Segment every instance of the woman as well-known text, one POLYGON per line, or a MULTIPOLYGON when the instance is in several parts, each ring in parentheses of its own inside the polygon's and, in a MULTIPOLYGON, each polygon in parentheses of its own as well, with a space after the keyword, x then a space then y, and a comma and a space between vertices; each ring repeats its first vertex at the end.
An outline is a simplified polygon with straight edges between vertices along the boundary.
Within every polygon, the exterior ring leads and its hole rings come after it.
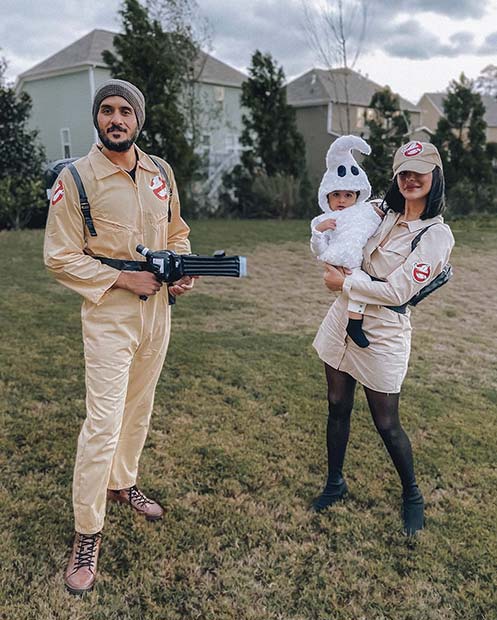
POLYGON ((394 179, 384 201, 389 208, 377 232, 370 238, 364 249, 362 269, 370 276, 370 280, 356 279, 341 269, 327 265, 324 277, 325 284, 331 291, 343 291, 329 311, 319 329, 313 344, 325 366, 328 388, 329 415, 327 427, 328 479, 323 491, 312 504, 319 512, 344 497, 348 490, 342 472, 349 432, 356 380, 363 385, 373 420, 400 477, 402 489, 404 532, 410 536, 424 527, 424 500, 416 482, 410 441, 400 423, 398 409, 401 386, 407 370, 410 351, 410 309, 403 305, 439 274, 448 261, 454 242, 453 235, 441 216, 444 206, 444 183, 441 159, 437 149, 430 143, 411 142, 397 149, 393 164, 394 179), (364 305, 364 330, 370 342, 367 348, 359 348, 346 334, 348 301, 364 305))

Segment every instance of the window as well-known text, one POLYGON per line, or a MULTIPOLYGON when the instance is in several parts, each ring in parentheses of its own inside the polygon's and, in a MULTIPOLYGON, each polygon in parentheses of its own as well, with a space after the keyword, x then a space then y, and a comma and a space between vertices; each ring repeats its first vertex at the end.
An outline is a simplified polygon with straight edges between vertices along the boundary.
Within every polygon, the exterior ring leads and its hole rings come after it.
POLYGON ((219 103, 223 103, 225 96, 225 90, 223 86, 215 86, 214 89, 214 97, 215 101, 219 103))
POLYGON ((71 158, 71 145, 70 128, 61 128, 61 134, 62 154, 63 158, 71 158))
POLYGON ((238 138, 236 134, 231 133, 225 135, 225 150, 228 151, 232 151, 237 149, 238 147, 238 138))
POLYGON ((365 123, 364 115, 365 111, 366 110, 362 107, 357 107, 356 110, 356 127, 359 128, 363 128, 365 123))
POLYGON ((332 126, 332 120, 333 122, 332 113, 332 102, 328 102, 327 119, 327 131, 329 134, 333 133, 332 126))

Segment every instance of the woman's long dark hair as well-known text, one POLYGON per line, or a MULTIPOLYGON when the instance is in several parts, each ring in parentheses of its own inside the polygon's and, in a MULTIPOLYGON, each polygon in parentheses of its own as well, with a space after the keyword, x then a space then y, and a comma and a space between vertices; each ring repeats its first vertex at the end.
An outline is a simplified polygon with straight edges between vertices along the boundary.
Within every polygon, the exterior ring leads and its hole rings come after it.
MULTIPOLYGON (((433 171, 433 176, 431 188, 426 200, 426 207, 421 217, 422 220, 429 219, 442 213, 445 208, 445 185, 443 172, 437 165, 433 171)), ((393 180, 391 185, 386 194, 383 201, 392 210, 398 213, 404 213, 405 205, 405 200, 399 189, 396 176, 393 180)))

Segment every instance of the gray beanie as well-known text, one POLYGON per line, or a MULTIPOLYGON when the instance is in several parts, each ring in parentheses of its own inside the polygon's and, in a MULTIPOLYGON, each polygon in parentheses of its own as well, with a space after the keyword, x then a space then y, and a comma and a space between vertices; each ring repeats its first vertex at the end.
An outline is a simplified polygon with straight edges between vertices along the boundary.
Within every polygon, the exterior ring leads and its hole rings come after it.
POLYGON ((105 98, 113 96, 119 96, 124 98, 132 107, 136 115, 138 126, 138 131, 141 131, 145 120, 145 100, 141 91, 135 86, 129 82, 118 79, 110 79, 101 84, 97 89, 94 96, 92 112, 94 125, 98 131, 97 116, 101 103, 105 98))

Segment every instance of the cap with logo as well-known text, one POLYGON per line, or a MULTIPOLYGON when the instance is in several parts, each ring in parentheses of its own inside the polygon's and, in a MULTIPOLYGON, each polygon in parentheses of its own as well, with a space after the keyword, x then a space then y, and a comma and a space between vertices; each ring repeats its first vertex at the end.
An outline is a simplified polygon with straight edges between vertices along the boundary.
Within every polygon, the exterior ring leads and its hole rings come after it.
POLYGON ((433 171, 435 167, 443 168, 439 152, 433 144, 424 142, 412 141, 400 147, 395 154, 393 162, 393 174, 394 176, 404 171, 413 171, 421 174, 425 174, 433 171))

